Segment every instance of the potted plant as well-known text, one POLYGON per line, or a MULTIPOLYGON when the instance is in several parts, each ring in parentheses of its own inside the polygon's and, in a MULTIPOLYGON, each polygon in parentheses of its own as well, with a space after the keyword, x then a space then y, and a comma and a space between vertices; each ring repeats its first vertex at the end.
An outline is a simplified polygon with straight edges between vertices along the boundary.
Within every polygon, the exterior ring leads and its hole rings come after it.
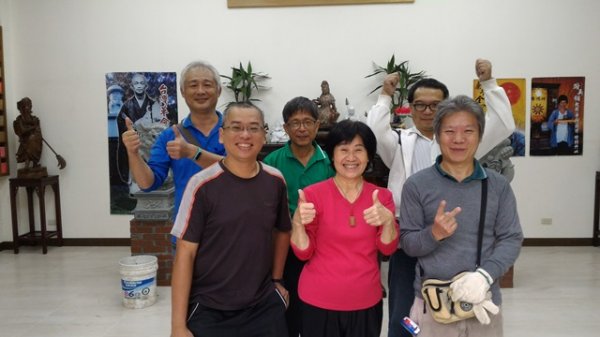
MULTIPOLYGON (((394 117, 399 114, 401 115, 405 115, 405 110, 397 111, 398 109, 403 107, 408 101, 408 88, 416 82, 426 77, 425 71, 411 72, 408 65, 409 61, 403 61, 396 65, 395 55, 392 55, 391 59, 387 62, 386 68, 373 63, 375 70, 372 74, 366 76, 366 78, 372 77, 382 73, 389 74, 396 72, 400 74, 400 80, 396 89, 395 95, 392 97, 391 116, 392 123, 395 124, 399 122, 394 117)), ((380 84, 369 93, 369 95, 379 90, 384 85, 380 84)))
POLYGON ((250 60, 245 68, 240 61, 239 67, 231 67, 232 71, 231 76, 221 75, 221 77, 228 79, 228 82, 224 82, 225 87, 233 91, 235 102, 243 102, 260 101, 259 99, 251 98, 254 90, 258 91, 262 89, 266 89, 268 87, 259 84, 259 82, 270 78, 267 74, 259 72, 254 72, 250 60))

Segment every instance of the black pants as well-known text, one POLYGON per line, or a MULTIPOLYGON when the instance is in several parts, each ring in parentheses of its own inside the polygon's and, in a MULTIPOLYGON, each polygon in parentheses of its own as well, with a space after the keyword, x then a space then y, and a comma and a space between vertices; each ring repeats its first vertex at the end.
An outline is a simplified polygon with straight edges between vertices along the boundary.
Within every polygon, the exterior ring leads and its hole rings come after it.
POLYGON ((381 332, 381 328, 383 316, 383 302, 381 301, 374 306, 363 310, 349 311, 338 311, 322 309, 303 302, 302 305, 302 337, 379 337, 381 332))
POLYGON ((290 248, 287 257, 283 277, 287 291, 288 289, 289 297, 289 305, 285 315, 287 323, 289 337, 298 337, 301 333, 301 303, 298 294, 298 283, 300 275, 304 265, 304 262, 298 259, 290 248))
POLYGON ((187 326, 189 330, 193 333, 195 337, 287 337, 287 328, 284 315, 285 309, 285 305, 280 296, 274 290, 267 298, 253 306, 245 309, 228 311, 212 309, 201 305, 197 303, 190 305, 187 326))
POLYGON ((567 142, 559 142, 557 145, 557 147, 555 149, 557 155, 568 155, 572 154, 572 148, 570 147, 569 146, 567 142))
POLYGON ((412 337, 412 335, 402 327, 401 322, 405 316, 409 316, 411 307, 415 298, 414 293, 415 267, 417 259, 409 256, 402 250, 398 249, 391 257, 389 262, 388 285, 389 290, 388 299, 388 312, 389 318, 388 333, 388 337, 412 337))

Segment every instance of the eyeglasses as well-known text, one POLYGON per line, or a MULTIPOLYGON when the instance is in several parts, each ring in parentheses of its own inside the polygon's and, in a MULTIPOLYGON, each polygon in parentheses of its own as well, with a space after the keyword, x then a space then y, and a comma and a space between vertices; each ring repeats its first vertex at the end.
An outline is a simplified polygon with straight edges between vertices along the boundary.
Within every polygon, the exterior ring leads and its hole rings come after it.
POLYGON ((232 125, 224 127, 221 128, 224 130, 228 130, 233 133, 236 134, 240 134, 246 131, 251 134, 258 134, 262 132, 264 132, 264 127, 263 127, 256 125, 245 126, 239 125, 235 124, 237 125, 232 125))
POLYGON ((428 107, 432 112, 435 112, 439 103, 440 102, 435 102, 430 104, 420 103, 416 103, 412 104, 413 107, 416 111, 421 112, 425 111, 428 107))
POLYGON ((310 129, 314 127, 316 125, 316 121, 311 119, 305 119, 307 120, 300 121, 296 120, 286 123, 287 126, 293 130, 297 130, 298 129, 303 125, 306 129, 310 129))

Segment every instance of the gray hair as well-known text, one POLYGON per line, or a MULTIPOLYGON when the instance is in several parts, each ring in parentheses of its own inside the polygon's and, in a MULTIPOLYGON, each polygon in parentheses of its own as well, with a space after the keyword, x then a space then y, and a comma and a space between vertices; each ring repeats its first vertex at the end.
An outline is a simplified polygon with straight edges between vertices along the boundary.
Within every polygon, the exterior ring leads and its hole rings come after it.
POLYGON ((482 108, 479 104, 469 97, 464 95, 459 95, 453 98, 449 98, 443 101, 438 104, 436 113, 434 118, 433 125, 435 136, 439 139, 443 119, 457 112, 464 112, 468 113, 476 118, 479 128, 479 140, 481 140, 485 127, 485 115, 482 108))
POLYGON ((212 74, 218 90, 222 90, 221 89, 220 75, 216 68, 209 63, 205 61, 195 61, 188 64, 181 72, 180 82, 179 85, 182 90, 184 86, 185 77, 186 78, 188 73, 193 69, 199 68, 201 69, 205 69, 211 72, 212 74))
POLYGON ((232 109, 236 108, 245 109, 254 109, 259 112, 261 123, 263 127, 265 124, 265 120, 264 113, 260 108, 253 104, 249 102, 232 102, 227 105, 227 106, 223 113, 223 120, 224 122, 227 118, 232 109))

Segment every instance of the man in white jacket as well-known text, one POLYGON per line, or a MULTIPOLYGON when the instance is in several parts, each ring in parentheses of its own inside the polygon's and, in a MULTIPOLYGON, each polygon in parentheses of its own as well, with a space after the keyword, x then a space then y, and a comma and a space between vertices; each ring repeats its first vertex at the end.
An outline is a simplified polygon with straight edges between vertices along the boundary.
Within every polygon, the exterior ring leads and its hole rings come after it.
MULTIPOLYGON (((377 152, 386 166, 390 169, 388 183, 388 188, 392 191, 396 207, 396 215, 398 216, 403 185, 409 176, 432 165, 440 152, 439 145, 434 141, 433 122, 437 104, 449 96, 448 90, 444 84, 434 79, 428 78, 416 82, 409 90, 408 97, 414 126, 408 129, 392 130, 390 123, 390 114, 391 98, 400 79, 398 72, 387 76, 384 81, 382 91, 377 102, 368 113, 367 122, 377 137, 377 152)), ((476 72, 483 90, 487 107, 486 120, 486 128, 475 156, 478 160, 499 143, 511 135, 515 127, 510 104, 507 95, 492 76, 492 65, 488 60, 478 59, 475 64, 476 72)), ((415 258, 409 257, 399 248, 391 257, 389 263, 389 316, 388 337, 412 336, 400 326, 403 317, 408 316, 414 299, 415 258)))

